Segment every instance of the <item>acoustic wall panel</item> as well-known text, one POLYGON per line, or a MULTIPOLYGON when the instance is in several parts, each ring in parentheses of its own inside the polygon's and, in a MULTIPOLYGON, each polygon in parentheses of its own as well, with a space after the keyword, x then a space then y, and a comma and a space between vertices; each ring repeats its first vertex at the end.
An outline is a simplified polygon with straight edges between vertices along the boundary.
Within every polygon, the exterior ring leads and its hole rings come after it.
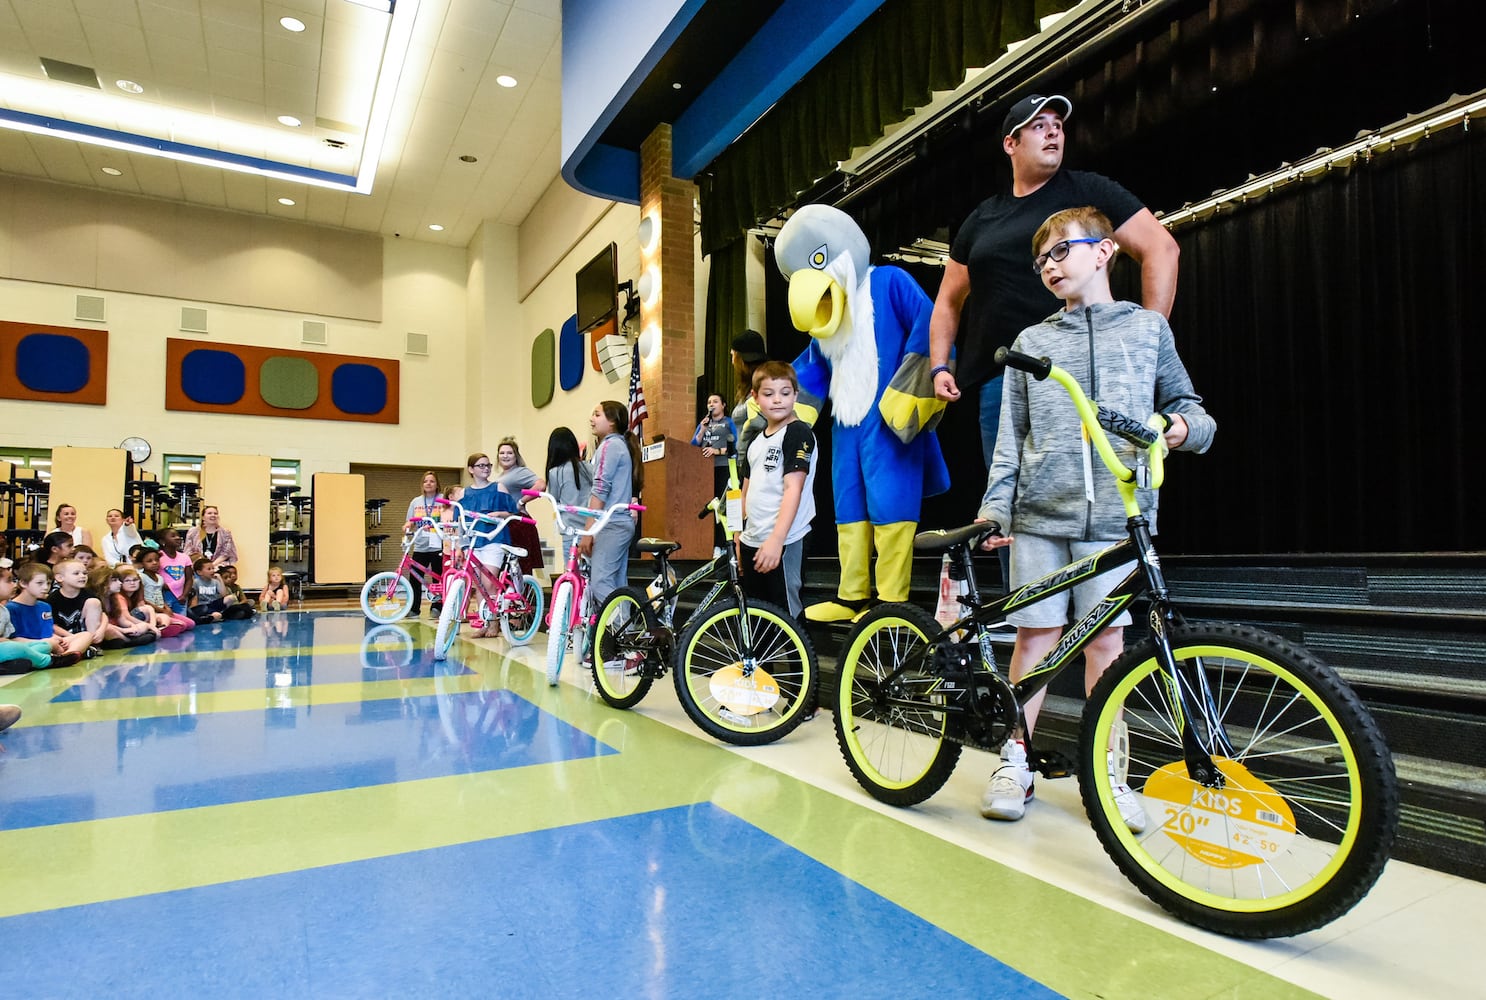
POLYGON ((562 326, 558 340, 559 374, 559 383, 564 390, 569 391, 577 387, 582 380, 585 364, 585 338, 577 329, 576 315, 568 318, 562 326))
POLYGON ((0 321, 0 398, 106 405, 108 345, 108 331, 0 321))
POLYGON ((166 383, 166 409, 175 410, 354 421, 395 424, 399 422, 400 370, 397 360, 316 353, 238 345, 204 346, 197 341, 170 338, 167 342, 166 383))
POLYGON ((551 328, 547 328, 537 335, 533 343, 531 358, 532 384, 532 404, 534 408, 542 408, 551 402, 553 396, 555 349, 555 334, 551 328))

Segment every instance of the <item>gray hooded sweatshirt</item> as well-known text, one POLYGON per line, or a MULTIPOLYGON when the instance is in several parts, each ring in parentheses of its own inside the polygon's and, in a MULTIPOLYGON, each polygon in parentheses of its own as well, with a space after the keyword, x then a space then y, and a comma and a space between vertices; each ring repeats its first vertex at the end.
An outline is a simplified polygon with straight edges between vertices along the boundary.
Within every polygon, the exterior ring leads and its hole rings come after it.
MULTIPOLYGON (((1009 532, 1088 541, 1116 540, 1126 536, 1126 516, 1113 479, 1090 444, 1083 442, 1079 417, 1065 390, 1050 378, 1040 382, 1020 370, 1006 368, 997 444, 979 516, 999 523, 1009 532), (1092 463, 1094 501, 1086 499, 1085 454, 1092 463)), ((1012 349, 1034 357, 1047 357, 1071 374, 1092 400, 1142 422, 1153 412, 1182 415, 1190 431, 1180 450, 1202 453, 1209 449, 1217 426, 1202 406, 1175 346, 1173 333, 1162 315, 1121 300, 1058 313, 1021 332, 1012 349)), ((1154 490, 1137 490, 1137 499, 1155 533, 1157 503, 1154 490)), ((1126 466, 1135 467, 1136 446, 1111 433, 1111 445, 1126 466)))

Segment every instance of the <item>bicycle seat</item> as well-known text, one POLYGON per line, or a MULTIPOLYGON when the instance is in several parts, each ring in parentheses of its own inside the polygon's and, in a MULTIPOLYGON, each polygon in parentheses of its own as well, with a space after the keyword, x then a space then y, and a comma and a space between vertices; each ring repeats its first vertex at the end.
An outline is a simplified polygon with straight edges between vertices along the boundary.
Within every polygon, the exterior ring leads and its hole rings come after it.
MULTIPOLYGON (((492 543, 503 552, 514 556, 519 559, 527 556, 527 551, 525 548, 514 546, 504 543, 492 543)), ((481 548, 485 548, 482 544, 481 548)))
POLYGON ((975 542, 990 532, 992 526, 986 522, 980 522, 949 530, 939 529, 917 533, 914 538, 914 550, 927 553, 941 553, 962 545, 975 542))
POLYGON ((639 552, 652 554, 665 555, 677 550, 681 547, 679 542, 656 538, 642 538, 636 543, 639 552))

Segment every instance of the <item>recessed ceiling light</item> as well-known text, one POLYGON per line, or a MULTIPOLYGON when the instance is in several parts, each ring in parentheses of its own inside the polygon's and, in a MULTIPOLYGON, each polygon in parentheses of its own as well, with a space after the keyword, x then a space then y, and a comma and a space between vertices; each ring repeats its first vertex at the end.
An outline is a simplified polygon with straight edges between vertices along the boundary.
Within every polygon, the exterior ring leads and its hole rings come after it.
POLYGON ((304 22, 292 16, 285 16, 280 18, 279 22, 282 27, 291 32, 303 32, 306 28, 304 22))
POLYGON ((478 157, 469 154, 465 154, 458 157, 459 160, 466 163, 473 163, 478 162, 478 157))
POLYGON ((682 84, 679 82, 673 82, 672 87, 674 90, 678 90, 682 89, 682 84))
POLYGON ((512 88, 518 85, 518 81, 514 77, 502 74, 496 77, 496 83, 500 86, 506 88, 512 88))
POLYGON ((294 206, 296 203, 294 199, 286 197, 281 197, 277 199, 279 204, 286 206, 294 206))
POLYGON ((290 127, 298 127, 302 124, 300 119, 289 115, 280 115, 277 119, 280 124, 290 127))
POLYGON ((111 166, 105 166, 101 168, 101 172, 107 175, 116 177, 122 175, 122 170, 111 166))
POLYGON ((127 93, 136 95, 144 92, 144 88, 136 82, 125 79, 120 79, 116 81, 116 86, 121 90, 127 93))
POLYGON ((439 232, 443 231, 445 227, 441 225, 437 224, 431 224, 428 228, 432 231, 439 232))

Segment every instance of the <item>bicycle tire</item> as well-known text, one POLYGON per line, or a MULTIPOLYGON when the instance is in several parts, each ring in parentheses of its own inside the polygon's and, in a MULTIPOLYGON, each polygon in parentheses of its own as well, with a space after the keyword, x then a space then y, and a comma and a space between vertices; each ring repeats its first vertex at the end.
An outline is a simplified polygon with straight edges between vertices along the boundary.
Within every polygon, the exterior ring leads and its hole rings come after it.
POLYGON ((739 746, 756 746, 774 742, 794 730, 815 706, 818 665, 810 638, 787 611, 765 601, 749 600, 747 609, 755 663, 772 677, 778 694, 754 688, 743 661, 739 623, 740 605, 729 597, 693 616, 677 645, 673 663, 675 690, 686 713, 702 730, 717 739, 739 746), (754 711, 733 710, 719 700, 719 690, 746 701, 751 697, 774 697, 770 703, 749 705, 754 711))
POLYGON ((1222 789, 1206 787, 1188 778, 1168 681, 1157 663, 1155 642, 1147 640, 1118 658, 1095 686, 1084 711, 1079 753, 1080 789, 1085 808, 1105 851, 1142 893, 1183 921, 1229 936, 1255 938, 1291 936, 1321 927, 1352 908, 1373 886, 1386 863, 1398 823, 1398 793, 1392 757, 1383 736, 1356 694, 1327 666, 1309 652, 1278 637, 1248 626, 1205 624, 1174 628, 1169 637, 1182 675, 1205 678, 1211 699, 1189 698, 1199 740, 1210 745, 1214 712, 1235 753, 1212 753, 1226 780, 1222 789), (1122 819, 1107 765, 1109 741, 1118 723, 1128 731, 1129 785, 1150 815, 1144 833, 1133 833, 1122 819))
POLYGON ((942 709, 948 699, 937 688, 942 680, 927 669, 927 651, 942 631, 932 615, 912 604, 885 604, 870 611, 848 632, 839 661, 839 688, 834 716, 837 740, 842 756, 857 781, 876 799, 895 806, 910 806, 928 799, 946 783, 961 755, 961 745, 947 738, 951 716, 942 709), (884 688, 884 681, 912 656, 919 659, 884 688), (915 704, 889 704, 891 698, 915 704))
POLYGON ((549 686, 556 686, 559 681, 568 639, 571 632, 571 607, 573 596, 573 586, 570 581, 564 580, 558 584, 553 594, 552 611, 550 620, 546 664, 546 678, 549 686))
POLYGON ((520 578, 519 585, 521 606, 517 608, 506 608, 500 615, 501 632, 509 644, 518 646, 529 644, 538 632, 544 608, 544 597, 541 585, 534 576, 525 575, 520 578))
MULTIPOLYGON (((643 699, 652 686, 653 678, 644 660, 636 661, 632 653, 638 649, 637 642, 649 634, 653 626, 645 612, 647 594, 635 587, 621 587, 612 592, 606 599, 597 616, 594 627, 594 654, 592 668, 595 689, 607 704, 617 709, 629 709, 643 699)), ((645 651, 647 660, 655 652, 647 647, 645 651)))
POLYGON ((465 608, 469 583, 462 575, 447 582, 444 602, 441 609, 435 635, 434 656, 435 660, 445 659, 457 636, 465 615, 465 608))
POLYGON ((413 584, 408 578, 395 571, 386 571, 375 574, 366 581, 361 590, 360 599, 361 608, 366 618, 377 624, 388 624, 400 621, 408 615, 414 599, 413 584))

